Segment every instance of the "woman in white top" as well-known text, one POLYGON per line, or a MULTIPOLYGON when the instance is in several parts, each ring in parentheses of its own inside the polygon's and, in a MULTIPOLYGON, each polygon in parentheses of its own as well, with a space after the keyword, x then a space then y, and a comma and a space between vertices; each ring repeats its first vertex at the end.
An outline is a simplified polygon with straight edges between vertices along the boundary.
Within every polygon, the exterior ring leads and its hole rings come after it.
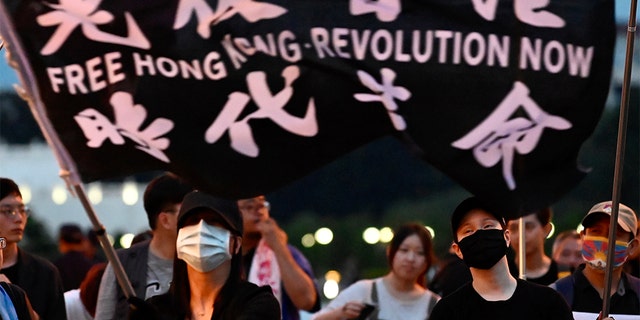
POLYGON ((394 237, 387 249, 387 257, 390 268, 389 273, 382 277, 374 279, 361 280, 351 285, 343 291, 323 309, 313 315, 312 320, 343 319, 367 319, 371 320, 382 319, 421 320, 428 319, 430 311, 440 297, 426 288, 426 272, 434 261, 431 236, 424 226, 416 223, 409 223, 401 226, 394 231, 394 237))

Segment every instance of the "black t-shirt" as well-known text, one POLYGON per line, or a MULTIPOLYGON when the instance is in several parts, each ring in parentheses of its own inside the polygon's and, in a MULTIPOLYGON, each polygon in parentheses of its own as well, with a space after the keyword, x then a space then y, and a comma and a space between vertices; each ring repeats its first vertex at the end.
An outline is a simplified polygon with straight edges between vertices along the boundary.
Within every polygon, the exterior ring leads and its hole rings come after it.
POLYGON ((553 260, 551 260, 551 262, 550 266, 548 270, 545 274, 540 277, 536 278, 531 278, 527 277, 526 281, 527 280, 531 282, 543 285, 549 285, 553 283, 557 280, 558 280, 558 267, 557 263, 553 260))
POLYGON ((17 263, 9 267, 4 268, 0 270, 0 273, 5 275, 11 282, 16 282, 18 278, 19 267, 18 269, 17 265, 18 265, 17 263))
MULTIPOLYGON (((268 286, 259 287, 255 284, 244 281, 240 281, 232 293, 233 295, 227 305, 222 306, 222 309, 217 311, 218 315, 217 320, 251 320, 255 319, 266 320, 274 320, 281 319, 280 307, 278 301, 273 294, 271 288, 268 286)), ((167 293, 152 297, 144 302, 140 307, 132 309, 129 314, 129 320, 145 320, 149 319, 160 320, 181 320, 185 319, 185 312, 179 309, 176 297, 172 295, 172 289, 167 293)))
POLYGON ((443 319, 452 320, 482 319, 501 320, 510 320, 514 319, 525 320, 566 320, 573 319, 572 312, 562 296, 557 292, 550 288, 518 279, 516 291, 508 300, 500 301, 488 301, 481 297, 473 288, 470 282, 450 295, 441 299, 435 306, 430 316, 429 320, 439 320, 443 319))

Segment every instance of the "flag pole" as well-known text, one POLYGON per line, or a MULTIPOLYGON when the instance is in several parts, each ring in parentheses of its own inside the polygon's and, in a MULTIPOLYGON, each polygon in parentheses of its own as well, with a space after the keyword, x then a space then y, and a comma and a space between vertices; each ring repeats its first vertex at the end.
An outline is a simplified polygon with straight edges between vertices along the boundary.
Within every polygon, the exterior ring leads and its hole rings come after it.
POLYGON ((624 74, 621 96, 619 122, 616 149, 616 156, 614 170, 612 198, 612 209, 609 227, 607 261, 605 273, 605 284, 603 297, 602 314, 602 318, 609 317, 610 301, 610 293, 612 285, 612 280, 613 264, 611 263, 614 259, 617 222, 619 211, 620 194, 622 182, 622 176, 626 139, 626 133, 628 118, 628 112, 630 93, 630 83, 632 64, 634 42, 634 38, 636 29, 636 18, 637 0, 631 0, 630 11, 627 30, 626 47, 624 74))
POLYGON ((520 279, 526 280, 526 243, 525 234, 524 217, 519 217, 518 237, 519 241, 518 246, 518 271, 520 279))
POLYGON ((104 227, 100 222, 87 197, 82 186, 81 180, 74 162, 53 128, 52 124, 46 116, 44 105, 39 95, 37 84, 30 66, 27 62, 22 48, 19 44, 18 37, 10 26, 10 20, 5 8, 0 0, 0 30, 1 40, 0 49, 6 46, 7 60, 10 66, 16 70, 22 86, 13 85, 19 96, 27 102, 34 117, 54 155, 61 170, 60 176, 65 181, 70 192, 79 198, 91 222, 107 258, 113 269, 118 282, 127 298, 135 297, 135 292, 116 254, 115 250, 108 239, 104 227))

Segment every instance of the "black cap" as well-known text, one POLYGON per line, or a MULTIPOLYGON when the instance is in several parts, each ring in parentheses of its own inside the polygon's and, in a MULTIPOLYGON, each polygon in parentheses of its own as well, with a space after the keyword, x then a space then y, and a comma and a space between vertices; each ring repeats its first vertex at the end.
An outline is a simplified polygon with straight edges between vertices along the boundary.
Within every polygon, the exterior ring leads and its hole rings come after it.
POLYGON ((178 228, 182 227, 185 219, 188 215, 198 209, 206 208, 214 211, 230 226, 231 230, 241 235, 243 231, 243 223, 241 215, 236 202, 231 200, 216 197, 200 191, 194 191, 189 193, 184 197, 178 216, 178 228))
POLYGON ((462 221, 467 214, 471 211, 475 209, 479 209, 484 211, 490 214, 496 218, 504 228, 506 224, 504 218, 498 214, 494 213, 497 211, 490 206, 478 198, 474 196, 466 199, 461 202, 455 209, 452 215, 451 220, 451 225, 453 238, 457 243, 457 231, 462 221))

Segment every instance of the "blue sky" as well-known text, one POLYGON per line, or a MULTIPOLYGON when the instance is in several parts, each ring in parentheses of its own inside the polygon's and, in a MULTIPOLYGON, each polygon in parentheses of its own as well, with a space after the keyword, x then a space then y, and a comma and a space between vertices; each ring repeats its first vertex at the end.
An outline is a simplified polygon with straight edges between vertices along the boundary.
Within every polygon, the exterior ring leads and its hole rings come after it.
MULTIPOLYGON (((0 53, 0 90, 10 87, 13 83, 17 83, 18 79, 14 70, 7 65, 4 55, 4 49, 0 53)), ((630 0, 616 0, 616 19, 619 23, 623 24, 627 24, 629 19, 630 4, 630 0)))

